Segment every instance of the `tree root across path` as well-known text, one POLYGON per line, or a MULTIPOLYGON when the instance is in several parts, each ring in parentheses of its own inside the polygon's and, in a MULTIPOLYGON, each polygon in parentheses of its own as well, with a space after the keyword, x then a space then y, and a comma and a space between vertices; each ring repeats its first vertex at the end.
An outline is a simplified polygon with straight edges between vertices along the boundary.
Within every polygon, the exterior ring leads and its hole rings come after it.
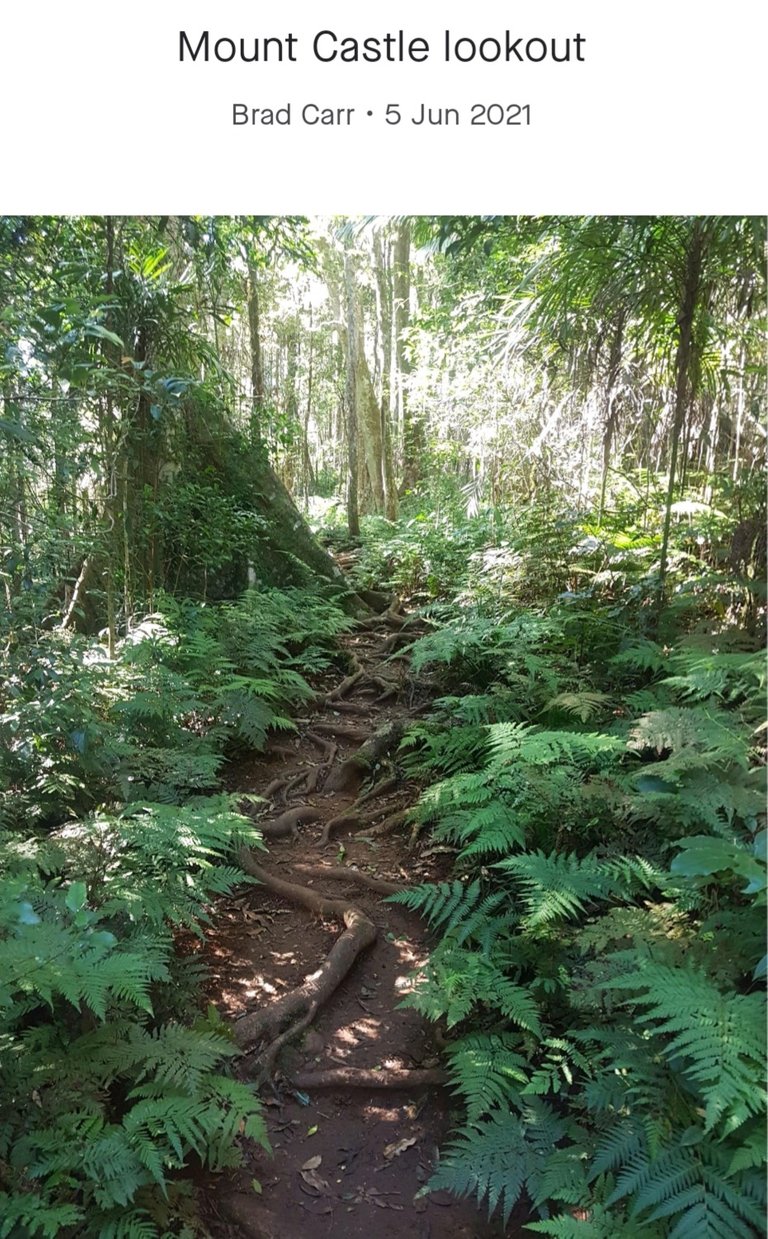
POLYGON ((326 783, 326 790, 340 792, 357 792, 365 779, 377 762, 399 744, 404 731, 404 724, 402 720, 395 720, 388 723, 377 731, 353 754, 332 771, 326 783))
POLYGON ((367 734, 359 729, 353 728, 341 723, 332 723, 320 722, 314 724, 312 732, 324 735, 330 735, 341 739, 348 740, 359 743, 364 743, 367 738, 367 734))
POLYGON ((358 1087, 368 1089, 408 1089, 417 1087, 443 1085, 449 1081, 445 1072, 438 1068, 382 1068, 378 1069, 347 1067, 336 1067, 323 1069, 300 1071, 291 1074, 291 1083, 298 1088, 305 1089, 358 1087))
POLYGON ((321 819, 322 814, 311 807, 302 805, 287 811, 271 821, 258 823, 263 836, 268 839, 281 838, 289 836, 295 836, 300 823, 311 823, 321 819))
POLYGON ((373 943, 377 935, 376 926, 361 909, 346 900, 328 898, 306 887, 283 880, 270 873, 257 863, 249 849, 242 849, 239 858, 241 867, 270 891, 304 907, 316 914, 341 921, 345 928, 322 964, 297 987, 267 1006, 244 1016, 234 1024, 234 1037, 240 1048, 249 1049, 258 1043, 266 1043, 261 1055, 261 1070, 268 1075, 276 1053, 288 1039, 307 1027, 320 1007, 336 990, 362 952, 373 943))
MULTIPOLYGON (((351 866, 325 864, 319 856, 315 864, 293 864, 293 868, 309 885, 279 877, 261 864, 256 854, 243 847, 239 856, 241 867, 271 893, 322 917, 339 923, 341 931, 327 954, 303 981, 268 1004, 239 1018, 233 1027, 235 1041, 244 1051, 256 1051, 255 1074, 270 1079, 277 1055, 286 1043, 308 1028, 362 955, 377 939, 377 928, 370 916, 347 898, 332 898, 312 888, 312 881, 347 882, 384 896, 400 892, 408 884, 385 879, 351 866)), ((267 842, 296 837, 301 824, 324 821, 317 847, 324 848, 333 829, 347 826, 366 839, 391 833, 407 819, 407 810, 384 804, 369 805, 397 788, 401 781, 395 772, 380 765, 399 745, 408 717, 404 711, 398 718, 382 720, 372 733, 330 718, 314 718, 304 732, 304 738, 320 752, 320 761, 287 771, 268 785, 261 797, 284 804, 292 794, 305 797, 322 788, 324 794, 343 799, 335 817, 307 802, 294 805, 258 824, 267 842), (337 763, 339 745, 351 743, 357 747, 337 763), (356 796, 358 800, 344 808, 344 799, 356 796), (373 785, 360 795, 363 784, 371 779, 373 785)), ((360 655, 350 652, 348 673, 332 691, 316 699, 316 709, 363 715, 368 723, 376 715, 376 700, 365 705, 347 700, 348 695, 370 691, 388 698, 399 694, 402 685, 381 675, 371 660, 405 638, 412 625, 394 602, 378 626, 380 630, 376 653, 363 640, 358 647, 360 655)), ((444 1074, 430 1069, 385 1068, 381 1070, 344 1067, 300 1074, 307 1087, 337 1087, 404 1088, 443 1083, 444 1074)), ((282 745, 279 756, 303 760, 300 746, 295 752, 282 745)))
POLYGON ((404 823, 407 817, 407 811, 403 810, 392 814, 379 823, 375 822, 382 811, 380 807, 368 814, 361 813, 357 803, 348 810, 326 821, 319 840, 320 846, 324 847, 328 844, 334 831, 340 828, 354 828, 354 837, 378 838, 391 833, 404 823))

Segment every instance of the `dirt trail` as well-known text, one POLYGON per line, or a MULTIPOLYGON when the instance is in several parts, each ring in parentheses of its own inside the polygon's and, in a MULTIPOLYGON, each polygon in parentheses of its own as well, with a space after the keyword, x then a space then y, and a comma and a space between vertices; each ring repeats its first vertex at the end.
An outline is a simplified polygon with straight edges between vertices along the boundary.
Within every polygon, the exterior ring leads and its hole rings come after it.
POLYGON ((425 845, 413 850, 401 815, 419 793, 396 766, 397 737, 425 699, 409 676, 407 659, 389 662, 390 653, 415 635, 394 610, 344 638, 351 669, 341 682, 327 686, 325 706, 301 721, 298 738, 230 771, 230 788, 266 797, 273 807, 259 819, 266 834, 279 830, 266 853, 252 854, 260 876, 275 886, 259 885, 220 905, 204 951, 211 972, 208 997, 233 1022, 240 1041, 250 1052, 240 1061, 243 1078, 267 1077, 263 1092, 274 1157, 249 1143, 243 1169, 207 1182, 203 1193, 206 1221, 213 1236, 292 1239, 334 1236, 371 1239, 463 1239, 501 1235, 501 1227, 487 1224, 471 1202, 455 1200, 446 1193, 419 1198, 451 1126, 451 1094, 437 1083, 440 1062, 430 1026, 414 1011, 397 1006, 408 991, 411 972, 427 958, 426 932, 420 919, 371 888, 384 879, 383 891, 447 876, 450 859, 425 845), (356 760, 363 738, 376 737, 369 766, 363 771, 356 760), (337 874, 341 866, 353 866, 373 882, 337 874), (301 907, 284 882, 304 888, 301 907), (334 822, 351 811, 355 820, 334 822))

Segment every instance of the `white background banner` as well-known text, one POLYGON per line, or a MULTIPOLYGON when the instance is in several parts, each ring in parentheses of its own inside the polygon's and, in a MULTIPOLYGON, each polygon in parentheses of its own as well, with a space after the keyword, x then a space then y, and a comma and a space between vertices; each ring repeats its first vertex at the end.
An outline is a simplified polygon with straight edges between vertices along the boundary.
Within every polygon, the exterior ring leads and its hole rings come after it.
POLYGON ((330 0, 322 4, 141 0, 122 6, 74 1, 6 6, 2 20, 0 86, 6 145, 1 200, 5 212, 418 213, 509 212, 762 213, 766 210, 765 89, 768 6, 753 0, 732 0, 728 5, 662 0, 633 4, 592 0, 425 5, 397 0, 380 7, 330 0), (180 59, 180 31, 187 35, 185 60, 180 59))

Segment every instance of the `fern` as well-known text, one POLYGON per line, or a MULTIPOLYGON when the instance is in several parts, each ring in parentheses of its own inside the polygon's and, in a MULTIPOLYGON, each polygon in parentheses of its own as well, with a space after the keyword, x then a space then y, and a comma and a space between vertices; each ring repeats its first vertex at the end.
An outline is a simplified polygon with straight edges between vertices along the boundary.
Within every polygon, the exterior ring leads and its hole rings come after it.
POLYGON ((462 1125, 435 1182, 507 1210, 525 1193, 536 1208, 561 1210, 532 1228, 544 1234, 717 1235, 760 1233, 758 1183, 765 1152, 757 1134, 766 1106, 759 1066, 764 1054, 763 994, 742 992, 750 977, 761 977, 762 915, 766 887, 764 838, 759 832, 760 772, 752 769, 754 700, 760 677, 751 659, 674 651, 640 637, 606 659, 606 695, 581 698, 583 677, 574 678, 553 696, 532 695, 527 711, 504 698, 513 680, 494 657, 504 641, 471 618, 443 640, 432 633, 422 652, 488 689, 463 707, 456 698, 441 699, 442 733, 422 724, 412 741, 419 768, 439 775, 414 811, 438 839, 458 847, 457 864, 466 877, 416 889, 398 899, 423 915, 440 938, 406 1003, 464 1033, 446 1052, 451 1087, 465 1105, 462 1125), (536 1099, 552 1100, 569 1126, 527 1170, 524 1107, 536 1099), (534 726, 535 710, 602 709, 623 683, 632 687, 606 731, 534 726), (661 672, 668 678, 642 690, 632 686, 661 672), (630 837, 638 855, 622 853, 630 837), (499 682, 485 678, 493 665, 499 682))
POLYGON ((17 1228, 23 1226, 25 1233, 31 1236, 41 1236, 45 1239, 56 1239, 69 1227, 76 1225, 84 1220, 83 1212, 79 1207, 64 1202, 52 1204, 30 1192, 19 1194, 0 1192, 0 1239, 9 1239, 17 1232, 17 1228))
POLYGON ((420 913, 434 929, 442 926, 446 932, 455 932, 462 923, 476 908, 481 896, 481 882, 477 881, 467 885, 458 880, 435 885, 427 884, 410 888, 389 897, 389 902, 398 903, 420 913))
POLYGON ((657 642, 644 638, 635 638, 628 641, 620 651, 612 656, 610 660, 611 668, 622 672, 626 670, 648 672, 658 672, 666 666, 667 658, 664 650, 657 642))
POLYGON ((144 805, 70 824, 46 842, 32 840, 2 852, 6 872, 0 888, 0 936, 7 965, 0 986, 0 1037, 10 1069, 0 1091, 0 1158, 14 1150, 14 1166, 24 1166, 24 1181, 39 1189, 22 1211, 8 1212, 31 1234, 54 1233, 55 1219, 72 1220, 87 1216, 89 1233, 98 1234, 97 1218, 111 1219, 116 1206, 125 1211, 116 1233, 157 1233, 136 1202, 153 1187, 164 1193, 170 1175, 185 1165, 191 1152, 215 1168, 235 1164, 239 1134, 267 1144, 260 1108, 252 1090, 221 1073, 221 1067, 237 1050, 219 1022, 205 1021, 191 1029, 172 1021, 152 1026, 154 999, 170 978, 173 945, 169 926, 181 923, 198 930, 211 894, 229 890, 245 876, 227 861, 243 843, 258 844, 258 833, 225 796, 176 807, 144 805), (26 1025, 29 1011, 39 1012, 45 1003, 51 1021, 26 1025), (78 1010, 96 1027, 78 1037, 78 1010))
MULTIPOLYGON (((568 1124, 557 1117, 545 1103, 536 1102, 517 1112, 510 1110, 496 1111, 467 1125, 460 1136, 451 1142, 428 1186, 432 1190, 447 1189, 461 1196, 475 1196, 479 1203, 486 1203, 489 1215, 498 1208, 505 1226, 512 1210, 526 1188, 533 1201, 540 1199, 541 1168, 568 1133, 568 1124)), ((549 1184, 549 1194, 567 1191, 575 1195, 572 1170, 578 1175, 577 1163, 567 1162, 561 1166, 558 1184, 549 1184)))
POLYGON ((467 1121, 471 1123, 494 1110, 508 1106, 512 1098, 518 1099, 529 1078, 525 1059, 516 1049, 520 1039, 509 1034, 472 1034, 451 1044, 447 1050, 448 1071, 454 1093, 462 1097, 466 1107, 467 1121))
POLYGON ((518 762, 533 766, 544 766, 565 761, 577 767, 599 770, 612 767, 623 750, 621 738, 606 734, 534 729, 527 725, 502 723, 488 726, 492 765, 497 770, 509 764, 518 762))
MULTIPOLYGON (((590 1204, 589 1207, 570 1214, 562 1214, 550 1219, 526 1224, 526 1230, 551 1236, 555 1239, 637 1239, 638 1231, 636 1223, 621 1217, 616 1209, 607 1209, 599 1204, 590 1204)), ((645 1239, 659 1239, 663 1232, 652 1224, 644 1223, 642 1233, 645 1239)))
POLYGON ((632 1002, 638 1022, 649 1027, 662 1040, 662 1051, 669 1064, 681 1063, 686 1081, 700 1092, 704 1109, 705 1130, 709 1131, 725 1119, 731 1132, 749 1117, 765 1110, 766 1094, 761 1082, 761 1066, 765 1058, 765 996, 760 994, 746 995, 722 993, 702 972, 687 968, 668 968, 644 960, 639 969, 605 983, 608 989, 633 991, 632 1002))
POLYGON ((98 1233, 99 1239, 157 1239, 158 1233, 157 1228, 145 1210, 131 1209, 127 1212, 122 1211, 116 1216, 111 1216, 109 1212, 105 1213, 99 1221, 99 1228, 98 1233))
POLYGON ((425 973, 418 978, 415 988, 404 1001, 402 1005, 416 1008, 429 1019, 435 1020, 444 1016, 449 1028, 459 1024, 479 1005, 499 1010, 506 1019, 538 1038, 543 1034, 538 1006, 530 991, 507 977, 496 959, 459 945, 449 937, 433 953, 425 973))
POLYGON ((764 1216, 757 1205, 731 1187, 720 1166, 721 1159, 716 1149, 709 1150, 701 1144, 693 1143, 663 1150, 658 1156, 650 1159, 645 1151, 638 1153, 617 1178, 616 1187, 606 1201, 608 1205, 632 1196, 631 1216, 638 1218, 646 1215, 650 1222, 676 1217, 668 1235, 686 1238, 701 1234, 710 1239, 738 1236, 747 1239, 763 1226, 764 1216))
POLYGON ((693 758, 701 766, 705 761, 709 766, 722 761, 735 762, 746 770, 748 763, 748 744, 730 725, 730 720, 719 715, 717 711, 707 711, 699 708, 671 707, 665 710, 654 711, 643 716, 634 726, 631 732, 628 747, 637 752, 652 748, 658 754, 668 751, 679 761, 693 758))
POLYGON ((603 692, 581 690, 577 692, 565 692, 557 695, 548 701, 544 707, 543 712, 558 711, 573 715, 583 723, 606 713, 611 698, 603 692))
POLYGON ((599 901, 622 896, 630 897, 636 892, 650 889, 662 876, 643 860, 600 861, 592 857, 581 859, 574 855, 551 854, 547 856, 540 852, 528 852, 496 863, 495 868, 511 873, 521 885, 521 896, 527 908, 527 914, 521 923, 526 929, 533 930, 556 920, 568 920, 584 915, 588 907, 599 901))
POLYGON ((677 674, 667 677, 664 682, 684 700, 702 702, 713 700, 747 705, 751 715, 755 712, 758 718, 762 712, 766 680, 765 659, 753 653, 742 654, 721 652, 705 655, 683 647, 674 652, 671 662, 677 674))

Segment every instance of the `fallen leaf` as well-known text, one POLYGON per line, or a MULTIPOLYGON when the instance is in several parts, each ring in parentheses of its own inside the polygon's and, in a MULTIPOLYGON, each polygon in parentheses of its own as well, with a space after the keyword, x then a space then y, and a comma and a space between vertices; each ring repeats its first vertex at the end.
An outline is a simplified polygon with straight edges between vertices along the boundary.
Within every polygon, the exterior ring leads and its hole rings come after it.
POLYGON ((328 1182, 318 1175, 315 1169, 310 1169, 306 1170, 302 1169, 300 1173, 303 1182, 318 1195, 324 1194, 329 1191, 329 1186, 328 1182))
POLYGON ((308 1128, 307 1132, 307 1136, 310 1137, 316 1134, 318 1130, 318 1125, 313 1125, 308 1128))
POLYGON ((313 1170, 318 1168, 322 1162, 322 1155, 316 1155, 307 1160, 302 1166, 302 1170, 313 1170))
POLYGON ((371 1197, 371 1202, 376 1206, 380 1208, 392 1209, 399 1211, 403 1211, 403 1206, 390 1201, 388 1201, 378 1196, 371 1197))
POLYGON ((398 1156, 416 1143, 417 1138, 414 1136, 401 1139, 386 1146, 383 1151, 384 1157, 389 1161, 398 1156))

